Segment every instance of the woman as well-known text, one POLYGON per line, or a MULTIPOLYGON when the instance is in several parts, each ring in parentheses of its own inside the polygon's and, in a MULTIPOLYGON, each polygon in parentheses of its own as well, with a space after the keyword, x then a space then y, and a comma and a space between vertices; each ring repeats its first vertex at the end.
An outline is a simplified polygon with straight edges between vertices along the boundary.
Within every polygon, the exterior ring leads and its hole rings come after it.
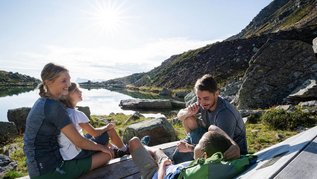
POLYGON ((39 87, 41 96, 34 104, 26 120, 26 127, 24 137, 24 150, 27 160, 28 171, 31 178, 75 178, 110 161, 112 157, 112 153, 107 147, 93 142, 81 136, 73 125, 64 107, 59 101, 62 95, 67 95, 70 84, 70 77, 67 69, 61 66, 49 62, 43 69, 41 73, 42 84, 39 87), (93 155, 93 156, 77 160, 63 161, 59 151, 59 147, 57 139, 62 131, 77 147, 89 150, 100 151, 93 155))
MULTIPOLYGON (((117 133, 114 127, 116 127, 111 123, 109 123, 105 126, 99 128, 95 128, 90 124, 87 116, 82 112, 76 109, 76 106, 78 102, 82 101, 82 93, 79 87, 76 83, 72 83, 68 89, 68 94, 62 98, 61 102, 63 102, 67 108, 66 110, 76 128, 80 133, 87 138, 92 140, 100 144, 108 146, 115 150, 115 157, 121 157, 126 154, 128 154, 128 150, 117 133), (87 134, 83 135, 83 129, 87 134), (109 138, 111 139, 111 143, 109 143, 109 138)), ((82 150, 76 147, 62 132, 58 139, 60 146, 60 152, 64 160, 67 160, 85 158, 95 153, 95 151, 87 150, 82 150)))

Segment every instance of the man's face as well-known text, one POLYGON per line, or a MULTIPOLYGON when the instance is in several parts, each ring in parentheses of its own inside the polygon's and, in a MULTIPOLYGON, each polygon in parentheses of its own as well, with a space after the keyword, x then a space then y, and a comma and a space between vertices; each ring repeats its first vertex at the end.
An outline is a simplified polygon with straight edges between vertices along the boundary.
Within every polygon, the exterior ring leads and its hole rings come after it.
POLYGON ((219 93, 217 90, 215 93, 214 93, 207 91, 205 91, 197 90, 196 93, 199 105, 205 110, 213 111, 216 108, 217 100, 219 93))

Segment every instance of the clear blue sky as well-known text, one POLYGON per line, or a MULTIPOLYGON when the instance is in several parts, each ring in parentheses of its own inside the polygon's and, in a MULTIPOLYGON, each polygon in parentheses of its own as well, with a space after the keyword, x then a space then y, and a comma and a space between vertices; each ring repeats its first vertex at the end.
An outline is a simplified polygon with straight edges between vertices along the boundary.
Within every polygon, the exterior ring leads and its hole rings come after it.
POLYGON ((192 49, 198 48, 214 42, 222 40, 241 31, 271 0, 255 1, 251 0, 137 0, 23 0, 0 0, 0 70, 17 72, 39 78, 42 67, 49 62, 54 62, 66 66, 70 71, 73 80, 83 79, 98 80, 105 80, 128 75, 138 72, 146 72, 161 64, 165 60, 171 56, 192 49))

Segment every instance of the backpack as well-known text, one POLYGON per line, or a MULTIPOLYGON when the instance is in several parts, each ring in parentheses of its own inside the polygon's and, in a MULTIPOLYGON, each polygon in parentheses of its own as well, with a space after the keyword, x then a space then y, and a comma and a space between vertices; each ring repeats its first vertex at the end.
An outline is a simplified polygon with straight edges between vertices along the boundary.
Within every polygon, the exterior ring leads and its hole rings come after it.
POLYGON ((223 161, 223 155, 221 152, 217 152, 210 157, 206 159, 203 158, 195 160, 187 167, 181 169, 180 176, 179 174, 178 179, 195 179, 193 178, 200 179, 220 179, 233 178, 244 171, 247 167, 256 162, 257 157, 256 155, 246 154, 248 155, 243 155, 238 159, 230 161, 223 161))

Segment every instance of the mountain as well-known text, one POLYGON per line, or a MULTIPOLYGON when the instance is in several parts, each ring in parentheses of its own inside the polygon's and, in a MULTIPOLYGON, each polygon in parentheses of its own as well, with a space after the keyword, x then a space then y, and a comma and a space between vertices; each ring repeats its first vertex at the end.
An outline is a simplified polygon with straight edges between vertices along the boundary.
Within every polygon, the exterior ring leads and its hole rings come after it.
MULTIPOLYGON (((159 66, 148 72, 144 73, 135 74, 125 77, 102 82, 106 86, 116 85, 120 86, 133 85, 138 87, 145 86, 154 86, 174 89, 179 88, 192 88, 196 80, 204 74, 208 73, 213 75, 220 85, 223 95, 230 96, 230 100, 234 98, 235 103, 242 108, 263 108, 278 104, 284 103, 287 97, 308 81, 317 79, 317 65, 316 56, 313 51, 312 44, 313 39, 317 37, 317 0, 274 0, 255 17, 246 28, 236 35, 229 38, 221 42, 217 42, 198 49, 188 51, 181 54, 175 55, 166 60, 159 66), (266 98, 265 102, 260 100, 266 98)), ((309 99, 314 99, 314 97, 309 97, 309 99)))

